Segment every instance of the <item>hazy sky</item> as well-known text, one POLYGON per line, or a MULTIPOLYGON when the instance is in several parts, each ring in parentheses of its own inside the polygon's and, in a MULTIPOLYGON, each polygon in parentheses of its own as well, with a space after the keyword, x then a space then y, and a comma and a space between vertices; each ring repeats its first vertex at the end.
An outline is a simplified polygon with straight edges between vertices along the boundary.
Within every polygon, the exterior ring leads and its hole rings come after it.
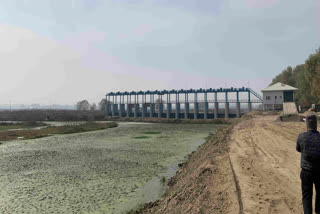
POLYGON ((258 91, 268 85, 274 77, 289 65, 293 66, 303 63, 305 59, 319 47, 320 5, 316 0, 107 0, 0 0, 0 67, 1 77, 0 92, 0 104, 13 103, 72 104, 82 99, 96 102, 102 99, 107 92, 113 91, 154 89, 209 88, 250 86, 258 91))

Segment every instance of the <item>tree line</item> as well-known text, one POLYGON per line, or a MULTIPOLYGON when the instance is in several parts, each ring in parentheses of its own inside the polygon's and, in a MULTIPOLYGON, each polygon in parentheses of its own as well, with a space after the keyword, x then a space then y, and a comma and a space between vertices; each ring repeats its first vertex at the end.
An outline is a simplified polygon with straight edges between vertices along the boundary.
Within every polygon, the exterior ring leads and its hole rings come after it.
MULTIPOLYGON (((106 99, 102 99, 97 106, 95 103, 91 103, 91 104, 85 99, 86 100, 82 100, 78 102, 77 101, 76 108, 79 111, 97 110, 101 111, 105 111, 106 105, 106 99)), ((157 110, 159 107, 158 103, 161 101, 158 99, 156 99, 155 102, 155 109, 157 110)), ((109 104, 112 104, 112 102, 108 101, 109 104)), ((165 103, 164 99, 163 101, 162 99, 162 103, 165 103)))
POLYGON ((271 85, 280 82, 298 88, 299 90, 295 96, 296 102, 303 107, 310 107, 311 104, 316 103, 320 104, 320 47, 315 53, 310 55, 306 60, 304 64, 298 65, 293 68, 289 66, 273 79, 271 85))
POLYGON ((80 111, 95 110, 105 111, 105 105, 106 99, 102 99, 98 104, 97 106, 96 103, 91 103, 91 104, 86 100, 82 100, 78 102, 77 101, 76 108, 76 109, 80 111))

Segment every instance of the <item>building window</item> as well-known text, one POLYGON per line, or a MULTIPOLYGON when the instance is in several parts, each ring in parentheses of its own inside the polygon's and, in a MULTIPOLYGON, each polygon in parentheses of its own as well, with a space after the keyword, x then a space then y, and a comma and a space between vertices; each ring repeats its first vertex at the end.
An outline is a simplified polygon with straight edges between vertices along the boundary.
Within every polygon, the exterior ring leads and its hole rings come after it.
POLYGON ((266 100, 271 100, 271 97, 270 96, 266 96, 266 100))

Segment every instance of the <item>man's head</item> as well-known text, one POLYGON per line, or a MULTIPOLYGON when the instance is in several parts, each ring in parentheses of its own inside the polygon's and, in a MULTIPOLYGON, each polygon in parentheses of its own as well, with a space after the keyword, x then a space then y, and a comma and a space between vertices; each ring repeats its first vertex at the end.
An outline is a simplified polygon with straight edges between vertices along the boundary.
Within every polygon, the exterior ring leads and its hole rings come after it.
POLYGON ((307 129, 310 130, 317 130, 317 117, 314 115, 309 115, 306 117, 306 121, 307 129))

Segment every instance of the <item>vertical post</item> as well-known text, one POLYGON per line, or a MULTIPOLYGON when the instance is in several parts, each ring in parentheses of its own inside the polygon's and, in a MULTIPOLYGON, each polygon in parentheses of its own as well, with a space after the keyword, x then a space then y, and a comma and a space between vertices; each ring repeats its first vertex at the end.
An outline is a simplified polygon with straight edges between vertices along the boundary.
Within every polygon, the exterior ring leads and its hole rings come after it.
POLYGON ((159 94, 158 105, 158 118, 161 118, 162 116, 163 109, 162 96, 163 95, 159 94))
POLYGON ((252 110, 251 96, 251 94, 249 90, 248 93, 248 111, 251 112, 252 110))
POLYGON ((122 115, 122 98, 120 93, 119 100, 119 105, 118 103, 119 109, 119 116, 121 119, 122 115))
POLYGON ((216 120, 219 116, 219 106, 217 92, 215 92, 214 95, 215 95, 214 110, 214 117, 216 120))
POLYGON ((239 118, 240 116, 240 112, 241 114, 240 109, 240 102, 239 95, 239 91, 237 91, 237 95, 236 110, 236 117, 239 118))
POLYGON ((177 93, 176 96, 176 109, 175 118, 178 119, 179 119, 180 111, 180 106, 179 97, 179 93, 177 93))
POLYGON ((208 106, 209 108, 207 97, 207 92, 205 92, 204 97, 205 101, 204 99, 204 119, 208 119, 208 106))
POLYGON ((137 96, 139 95, 135 94, 134 95, 134 117, 137 118, 138 116, 138 111, 139 105, 137 103, 137 96))
POLYGON ((185 96, 185 113, 184 111, 185 115, 185 119, 188 119, 189 111, 189 106, 188 97, 188 93, 186 93, 185 96))
POLYGON ((142 118, 145 118, 146 116, 146 109, 147 111, 146 106, 146 98, 145 94, 142 94, 142 105, 141 103, 142 111, 142 118))
POLYGON ((123 104, 120 104, 120 112, 122 112, 118 115, 121 117, 123 117, 125 112, 125 104, 121 103, 123 104))
POLYGON ((127 115, 125 116, 130 117, 131 113, 131 95, 127 95, 127 115), (129 99, 130 96, 130 101, 129 99))
POLYGON ((198 114, 199 110, 198 99, 197 100, 198 96, 197 95, 199 94, 195 93, 194 94, 195 98, 194 103, 194 119, 198 119, 198 114))
POLYGON ((129 117, 130 116, 129 109, 129 96, 127 93, 126 98, 127 98, 126 105, 126 117, 129 117))
POLYGON ((225 117, 226 119, 229 118, 229 104, 228 97, 228 93, 226 90, 225 95, 225 117))
POLYGON ((152 118, 154 114, 155 108, 154 98, 154 94, 151 94, 150 97, 150 115, 148 115, 152 118))
POLYGON ((168 115, 166 115, 168 119, 170 118, 171 114, 172 106, 169 92, 167 95, 167 110, 166 114, 168 115))
POLYGON ((115 101, 115 97, 113 94, 113 98, 111 99, 113 99, 111 111, 112 111, 112 117, 116 116, 115 115, 115 104, 116 106, 115 101))
POLYGON ((125 112, 124 95, 122 95, 122 97, 120 95, 120 100, 122 98, 122 100, 120 102, 120 112, 119 116, 122 117, 123 117, 125 112))

